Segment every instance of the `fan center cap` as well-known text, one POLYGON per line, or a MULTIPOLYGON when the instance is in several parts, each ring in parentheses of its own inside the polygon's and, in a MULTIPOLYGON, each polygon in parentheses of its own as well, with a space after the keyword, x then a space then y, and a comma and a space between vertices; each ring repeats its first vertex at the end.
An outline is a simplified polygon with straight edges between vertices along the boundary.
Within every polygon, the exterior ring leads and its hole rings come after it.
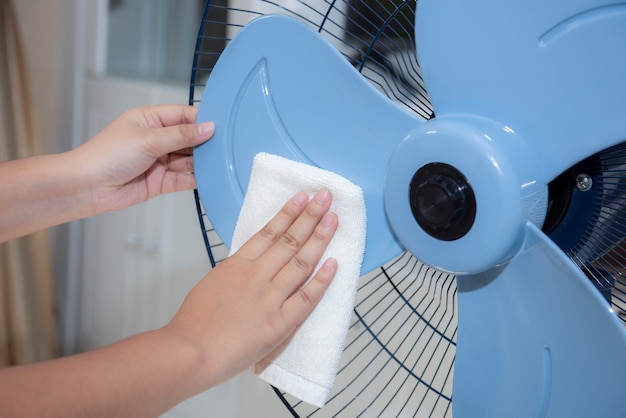
POLYGON ((437 118, 424 123, 415 129, 397 146, 388 163, 385 185, 385 207, 391 226, 402 245, 422 261, 438 269, 456 274, 473 274, 488 270, 509 260, 521 247, 525 223, 530 221, 541 227, 547 208, 547 184, 542 179, 534 157, 523 139, 507 126, 487 119, 464 115, 437 118))
POLYGON ((430 163, 419 169, 413 177, 410 186, 410 205, 413 215, 420 226, 430 235, 438 239, 448 241, 459 239, 470 230, 474 220, 476 211, 476 203, 473 190, 462 173, 450 165, 443 163, 430 163))

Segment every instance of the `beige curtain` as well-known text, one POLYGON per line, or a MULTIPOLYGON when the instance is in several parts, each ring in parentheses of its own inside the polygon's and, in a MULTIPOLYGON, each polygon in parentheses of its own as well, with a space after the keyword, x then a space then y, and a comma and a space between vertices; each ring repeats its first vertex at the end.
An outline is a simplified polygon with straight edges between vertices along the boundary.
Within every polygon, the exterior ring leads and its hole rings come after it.
MULTIPOLYGON (((0 366, 29 363, 50 358, 55 355, 55 334, 52 277, 52 265, 47 231, 43 231, 32 235, 0 244, 0 366)), ((43 148, 27 74, 25 58, 16 17, 11 0, 0 0, 0 162, 42 153, 43 148)), ((3 177, 0 181, 12 181, 3 177)))

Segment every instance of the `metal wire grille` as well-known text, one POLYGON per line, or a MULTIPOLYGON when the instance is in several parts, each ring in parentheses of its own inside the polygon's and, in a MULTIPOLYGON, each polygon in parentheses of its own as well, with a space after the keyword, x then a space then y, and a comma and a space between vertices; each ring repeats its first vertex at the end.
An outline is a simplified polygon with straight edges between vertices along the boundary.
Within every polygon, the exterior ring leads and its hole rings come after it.
POLYGON ((353 319, 334 389, 329 400, 323 409, 316 409, 285 394, 294 416, 356 416, 376 417, 451 416, 451 399, 457 328, 456 317, 456 284, 454 276, 440 272, 425 266, 407 252, 376 272, 361 278, 353 319))
POLYGON ((396 2, 392 0, 311 0, 307 1, 287 0, 268 1, 264 0, 215 0, 207 3, 201 25, 192 72, 189 103, 195 104, 199 103, 207 79, 220 54, 236 33, 251 20, 264 14, 279 13, 295 17, 318 31, 330 42, 375 86, 398 104, 425 118, 432 118, 432 108, 426 94, 415 52, 414 27, 415 0, 396 2))
POLYGON ((228 255, 228 248, 219 237, 217 233, 211 224, 206 212, 203 207, 197 190, 194 190, 195 203, 199 219, 200 226, 208 256, 210 261, 211 267, 215 267, 217 263, 225 259, 228 255))
POLYGON ((590 184, 578 184, 579 188, 588 187, 588 193, 593 192, 593 204, 588 213, 589 218, 580 239, 572 249, 568 251, 568 255, 593 282, 619 315, 622 320, 626 322, 626 220, 626 144, 621 144, 610 148, 593 157, 598 159, 600 166, 600 172, 594 176, 588 173, 578 173, 578 181, 590 181, 590 184))

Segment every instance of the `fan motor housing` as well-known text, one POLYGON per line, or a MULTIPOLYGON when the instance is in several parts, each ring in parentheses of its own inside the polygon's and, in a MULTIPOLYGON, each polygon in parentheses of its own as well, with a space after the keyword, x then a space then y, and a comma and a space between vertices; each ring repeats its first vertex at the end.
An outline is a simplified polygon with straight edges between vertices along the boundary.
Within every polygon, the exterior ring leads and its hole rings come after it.
POLYGON ((385 185, 385 206, 390 223, 400 242, 419 259, 437 269, 456 274, 476 274, 506 262, 520 249, 523 239, 523 227, 527 221, 541 227, 547 210, 548 194, 547 183, 543 180, 535 158, 523 139, 509 126, 483 118, 465 115, 440 116, 417 127, 398 145, 388 163, 385 185))

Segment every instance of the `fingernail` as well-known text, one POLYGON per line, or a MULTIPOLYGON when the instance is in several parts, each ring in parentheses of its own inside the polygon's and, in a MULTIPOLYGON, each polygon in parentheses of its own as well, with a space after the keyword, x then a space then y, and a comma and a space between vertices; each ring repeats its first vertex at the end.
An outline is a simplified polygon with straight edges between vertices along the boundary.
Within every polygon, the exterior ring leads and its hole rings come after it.
POLYGON ((322 219, 322 224, 326 227, 328 227, 333 226, 336 220, 336 214, 332 212, 327 212, 322 219))
POLYGON ((315 197, 317 202, 321 204, 325 204, 329 202, 331 198, 331 194, 330 193, 327 189, 323 189, 318 192, 315 197))
POLYGON ((323 263, 322 267, 324 270, 331 271, 336 270, 336 269, 338 265, 337 260, 334 258, 329 258, 323 263))
POLYGON ((198 125, 198 131, 199 135, 204 136, 208 135, 213 132, 214 132, 215 128, 215 126, 213 122, 203 122, 199 124, 198 125))
POLYGON ((303 206, 308 200, 308 194, 304 192, 300 192, 293 197, 292 202, 298 206, 303 206))

